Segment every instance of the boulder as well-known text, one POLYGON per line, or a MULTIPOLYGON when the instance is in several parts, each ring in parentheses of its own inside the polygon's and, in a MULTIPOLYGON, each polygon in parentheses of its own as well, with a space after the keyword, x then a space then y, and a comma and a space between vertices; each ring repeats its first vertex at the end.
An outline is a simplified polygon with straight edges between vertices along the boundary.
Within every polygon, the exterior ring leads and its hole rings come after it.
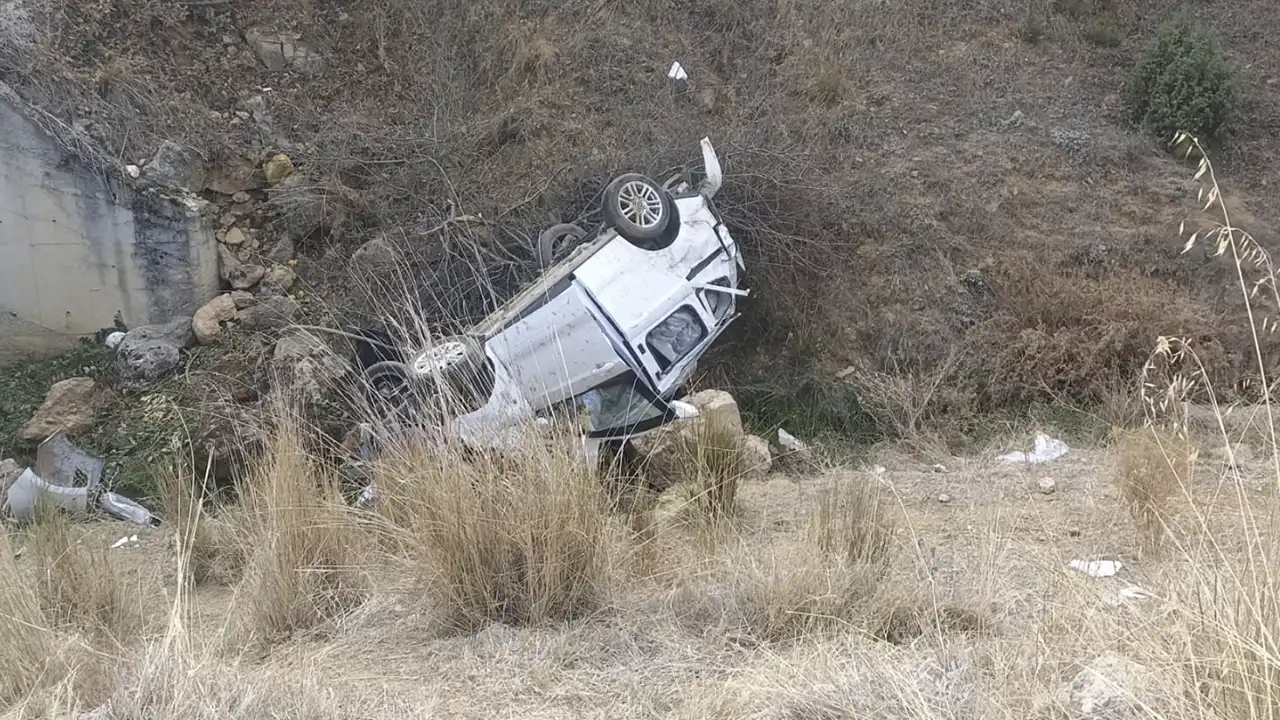
POLYGON ((340 383, 352 369, 348 361, 335 353, 323 342, 313 335, 296 331, 277 340, 271 361, 271 366, 275 380, 274 386, 278 392, 284 392, 292 399, 297 399, 309 403, 321 403, 330 398, 333 392, 341 390, 340 383))
POLYGON ((235 320, 238 315, 236 303, 230 294, 224 294, 216 297, 198 310, 192 320, 192 329, 198 342, 202 345, 207 345, 217 341, 223 332, 224 324, 235 320))
POLYGON ((69 435, 74 436, 93 427, 97 408, 97 388, 94 379, 86 377, 79 377, 60 381, 51 387, 41 405, 20 432, 20 440, 31 442, 42 441, 60 429, 69 435))
POLYGON ((364 244, 353 253, 350 260, 349 268, 352 275, 358 280, 375 277, 379 277, 398 266, 401 260, 400 254, 391 242, 384 237, 379 237, 364 244))
POLYGON ((1071 720, 1134 720, 1147 716, 1141 700, 1148 672, 1145 667, 1128 658, 1112 653, 1106 653, 1096 659, 1083 669, 1067 684, 1058 691, 1057 702, 1071 720))
POLYGON ((685 398, 685 402, 697 408, 699 412, 698 419, 704 422, 712 422, 736 436, 742 436, 744 432, 738 404, 731 394, 722 390, 708 389, 693 394, 685 398))
POLYGON ((654 431, 632 439, 632 444, 639 456, 640 471, 644 475, 646 485, 652 490, 660 493, 676 484, 693 469, 698 446, 709 438, 730 442, 742 456, 743 466, 751 477, 761 477, 771 464, 767 444, 763 448, 765 460, 761 461, 759 444, 751 442, 745 434, 736 401, 729 393, 718 390, 704 390, 682 400, 698 409, 698 416, 676 420, 654 431))
POLYGON ((235 227, 230 227, 225 232, 221 239, 224 244, 234 247, 242 245, 249 239, 242 229, 235 227))
POLYGON ((248 290, 254 287, 264 278, 266 271, 261 265, 246 263, 242 263, 227 270, 226 275, 228 281, 235 290, 248 290))
POLYGON ((282 294, 287 293, 292 287, 297 278, 293 269, 286 265, 275 265, 268 269, 260 283, 260 290, 267 293, 282 294))
POLYGON ((193 318, 183 316, 163 324, 141 326, 126 333, 117 347, 116 364, 121 377, 126 380, 155 380, 173 369, 181 362, 181 351, 195 343, 195 336, 192 326, 193 318))
POLYGON ((240 311, 238 321, 241 328, 248 331, 257 332, 263 332, 283 329, 294 323, 300 311, 300 307, 297 302, 285 296, 278 295, 260 299, 240 311))
POLYGON ((181 145, 172 141, 164 141, 150 162, 142 169, 140 174, 142 179, 155 185, 198 193, 205 185, 205 172, 203 159, 197 151, 190 147, 181 145))

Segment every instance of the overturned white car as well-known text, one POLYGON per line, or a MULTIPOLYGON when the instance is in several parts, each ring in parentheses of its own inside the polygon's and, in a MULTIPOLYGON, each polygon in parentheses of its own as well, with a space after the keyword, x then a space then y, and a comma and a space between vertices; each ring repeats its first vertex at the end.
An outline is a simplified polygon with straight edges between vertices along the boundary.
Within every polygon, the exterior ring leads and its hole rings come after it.
POLYGON ((656 428, 689 411, 676 398, 702 355, 737 316, 740 272, 745 268, 738 248, 711 200, 723 182, 720 164, 710 141, 701 141, 704 177, 697 183, 686 169, 660 184, 641 174, 625 174, 612 181, 603 193, 603 224, 589 234, 576 225, 559 224, 540 234, 537 251, 545 270, 538 280, 463 335, 443 339, 419 351, 368 365, 364 371, 376 394, 398 417, 433 417, 467 445, 499 449, 514 439, 515 431, 569 403, 586 411, 586 437, 596 441, 621 440, 656 428), (437 413, 441 404, 456 411, 437 413))

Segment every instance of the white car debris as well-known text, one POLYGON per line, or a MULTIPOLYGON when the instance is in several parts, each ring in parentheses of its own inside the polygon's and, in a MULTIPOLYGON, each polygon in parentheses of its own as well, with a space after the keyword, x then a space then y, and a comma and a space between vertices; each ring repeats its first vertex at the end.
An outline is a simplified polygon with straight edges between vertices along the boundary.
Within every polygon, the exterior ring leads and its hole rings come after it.
POLYGON ((677 399, 706 351, 737 316, 737 302, 749 292, 739 288, 740 272, 745 268, 741 254, 712 200, 722 183, 721 165, 709 139, 702 139, 703 179, 697 183, 687 169, 660 183, 634 172, 615 178, 603 192, 603 223, 591 232, 572 224, 557 224, 540 234, 536 251, 544 271, 534 283, 463 335, 443 339, 430 346, 365 365, 365 378, 394 421, 445 427, 449 436, 469 446, 503 449, 517 441, 520 430, 566 405, 586 410, 585 447, 589 456, 604 442, 621 442, 698 411, 677 399), (455 413, 445 413, 439 406, 462 407, 455 413))
POLYGON ((1019 451, 1010 452, 997 458, 1000 462, 1013 463, 1040 464, 1057 459, 1067 454, 1070 448, 1065 442, 1042 433, 1038 433, 1035 439, 1033 450, 1029 452, 1019 451))
POLYGON ((73 513, 86 513, 95 508, 113 517, 143 525, 159 525, 159 519, 133 500, 106 489, 101 482, 105 461, 80 450, 61 430, 46 438, 38 447, 35 468, 27 468, 6 490, 2 509, 4 515, 19 521, 27 521, 34 517, 38 505, 43 501, 73 513))
POLYGON ((1115 560, 1094 560, 1088 561, 1076 559, 1069 562, 1069 567, 1072 569, 1095 578, 1105 578, 1114 576, 1123 568, 1123 564, 1115 560))

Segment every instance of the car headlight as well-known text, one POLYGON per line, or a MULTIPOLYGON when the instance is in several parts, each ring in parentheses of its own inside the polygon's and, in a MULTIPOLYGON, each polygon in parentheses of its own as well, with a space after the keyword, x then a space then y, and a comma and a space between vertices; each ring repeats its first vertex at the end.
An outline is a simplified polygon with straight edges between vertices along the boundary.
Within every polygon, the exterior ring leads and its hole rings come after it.
POLYGON ((707 336, 707 330, 692 307, 683 305, 651 330, 646 337, 646 343, 658 359, 660 367, 665 369, 675 364, 691 352, 707 336))

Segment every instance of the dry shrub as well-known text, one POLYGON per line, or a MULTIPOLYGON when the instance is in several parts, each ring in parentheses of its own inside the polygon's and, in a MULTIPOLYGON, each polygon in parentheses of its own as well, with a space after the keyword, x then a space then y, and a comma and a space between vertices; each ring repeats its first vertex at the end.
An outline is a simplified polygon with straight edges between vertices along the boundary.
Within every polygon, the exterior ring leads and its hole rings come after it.
POLYGON ((1133 518, 1138 535, 1140 549, 1152 552, 1158 551, 1166 542, 1169 525, 1176 512, 1174 501, 1179 494, 1189 492, 1195 453, 1185 436, 1152 427, 1146 427, 1136 431, 1119 431, 1120 439, 1117 445, 1116 481, 1123 501, 1133 518))
POLYGON ((100 637, 124 639, 140 627, 142 619, 138 598, 129 593, 114 559, 104 547, 97 547, 78 538, 79 533, 65 514, 51 510, 42 510, 30 536, 29 544, 36 566, 35 589, 45 615, 53 626, 69 626, 100 637))
POLYGON ((744 438, 740 429, 718 421, 713 417, 699 417, 693 430, 681 438, 683 442, 682 453, 687 460, 683 481, 696 517, 711 525, 719 525, 735 517, 738 509, 737 494, 740 481, 750 470, 743 446, 744 438))
POLYGON ((534 430, 513 450, 503 455, 429 446, 424 442, 397 443, 385 450, 374 471, 379 510, 410 559, 428 592, 437 597, 447 614, 446 623, 455 628, 472 629, 491 621, 534 623, 578 617, 598 607, 609 589, 609 517, 603 484, 594 469, 574 453, 573 438, 547 438, 534 430))
POLYGON ((35 687, 43 675, 46 666, 54 656, 54 645, 37 597, 15 566, 7 531, 0 527, 0 707, 16 701, 35 687))
POLYGON ((1201 348, 1208 375, 1215 381, 1228 377, 1230 369, 1204 309, 1168 285, 1135 273, 1117 273, 1094 279, 1083 274, 1031 266, 997 272, 993 281, 1002 306, 999 319, 974 336, 974 347, 987 357, 986 401, 993 407, 1022 406, 1032 402, 1063 402, 1094 406, 1139 375, 1158 336, 1169 335, 1206 339, 1201 348))
POLYGON ((953 351, 935 367, 914 372, 899 370, 895 372, 881 372, 865 364, 850 375, 849 380, 857 388, 857 396, 863 410, 873 418, 879 431, 894 439, 915 440, 938 434, 950 436, 953 430, 962 428, 977 410, 974 388, 960 376, 960 355, 953 351))
POLYGON ((894 524, 885 511, 877 486, 849 477, 833 474, 799 544, 779 546, 762 561, 744 553, 733 557, 729 568, 737 612, 746 631, 765 641, 792 641, 814 634, 858 628, 875 635, 886 611, 879 606, 886 596, 880 591, 890 563, 894 524))
POLYGON ((186 578, 196 584, 233 582, 243 569, 249 544, 243 534, 243 526, 228 519, 211 516, 205 508, 205 493, 187 473, 177 468, 161 474, 158 481, 159 500, 167 528, 173 532, 186 578))
POLYGON ((304 448, 301 429, 292 413, 279 412, 263 458, 251 473, 240 492, 247 517, 250 549, 240 592, 248 599, 241 630, 249 638, 269 642, 337 620, 363 601, 369 588, 363 568, 367 542, 342 498, 336 480, 304 448))

